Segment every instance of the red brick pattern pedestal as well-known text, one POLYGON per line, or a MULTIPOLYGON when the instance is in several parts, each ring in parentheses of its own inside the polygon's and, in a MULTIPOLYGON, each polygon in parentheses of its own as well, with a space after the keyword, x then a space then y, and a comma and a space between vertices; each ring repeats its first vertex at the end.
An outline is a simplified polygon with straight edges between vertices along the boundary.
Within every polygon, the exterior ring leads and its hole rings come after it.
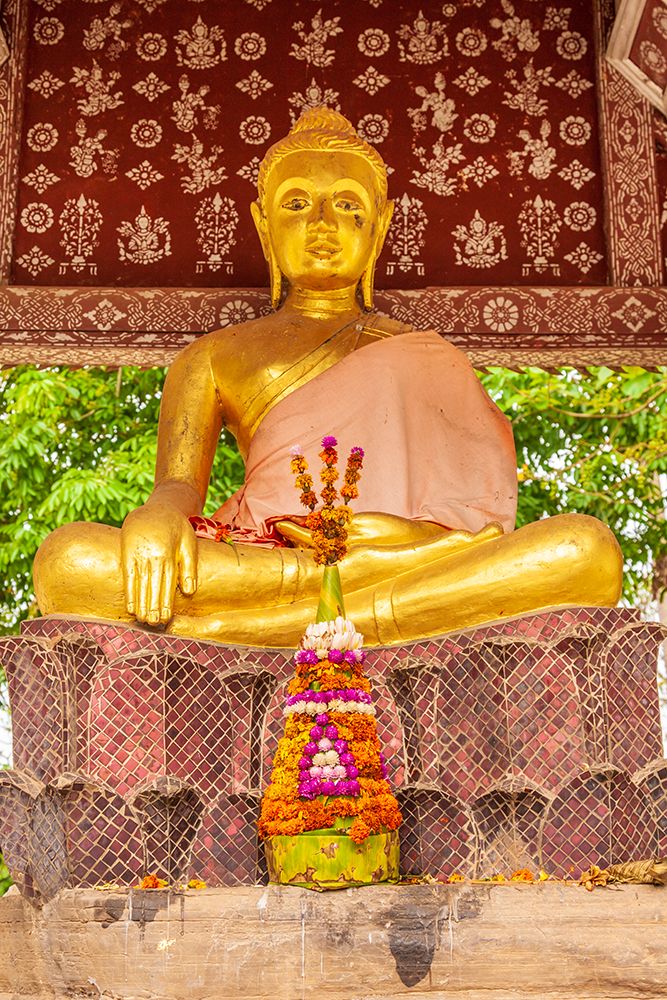
MULTIPOLYGON (((667 847, 667 761, 663 760, 655 672, 661 629, 629 610, 563 607, 410 644, 371 650, 367 662, 377 708, 380 736, 405 816, 401 832, 403 869, 445 877, 454 871, 476 877, 527 866, 562 876, 594 862, 610 863, 650 855, 667 847)), ((115 624, 48 617, 27 624, 21 636, 0 640, 0 658, 9 679, 13 714, 15 771, 0 772, 0 845, 23 893, 48 900, 65 887, 132 883, 150 871, 174 881, 196 876, 213 885, 251 884, 266 878, 255 827, 261 793, 283 724, 282 707, 293 664, 287 652, 181 639, 115 624)))

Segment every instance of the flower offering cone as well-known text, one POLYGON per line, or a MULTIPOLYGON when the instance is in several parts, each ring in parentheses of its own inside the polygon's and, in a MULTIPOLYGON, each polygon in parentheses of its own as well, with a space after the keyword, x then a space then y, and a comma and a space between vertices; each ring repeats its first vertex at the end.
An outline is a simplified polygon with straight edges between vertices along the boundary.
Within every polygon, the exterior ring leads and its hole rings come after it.
POLYGON ((398 829, 402 817, 387 780, 386 766, 380 746, 369 682, 363 671, 364 654, 360 647, 362 639, 350 621, 341 616, 309 626, 295 657, 296 673, 290 684, 285 711, 285 729, 274 758, 270 783, 263 797, 258 831, 264 840, 270 881, 314 888, 341 888, 398 879, 399 869, 398 829))

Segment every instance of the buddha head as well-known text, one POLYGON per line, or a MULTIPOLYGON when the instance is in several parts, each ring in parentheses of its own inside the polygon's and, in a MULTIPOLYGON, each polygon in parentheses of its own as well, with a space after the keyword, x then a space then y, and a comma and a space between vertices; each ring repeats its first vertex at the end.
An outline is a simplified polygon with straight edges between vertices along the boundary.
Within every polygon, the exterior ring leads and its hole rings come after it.
POLYGON ((271 295, 274 308, 280 304, 285 284, 317 292, 357 286, 365 309, 372 309, 374 270, 392 217, 393 203, 387 200, 387 177, 385 164, 375 149, 362 139, 343 115, 321 106, 303 113, 288 135, 269 148, 260 166, 258 182, 258 200, 250 207, 270 270, 271 295))

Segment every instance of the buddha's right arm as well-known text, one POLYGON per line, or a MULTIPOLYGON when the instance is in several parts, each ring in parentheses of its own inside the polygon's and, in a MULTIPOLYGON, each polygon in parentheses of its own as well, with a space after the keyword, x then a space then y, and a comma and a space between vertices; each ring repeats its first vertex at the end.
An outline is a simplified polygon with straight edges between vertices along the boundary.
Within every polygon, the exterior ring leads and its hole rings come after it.
POLYGON ((159 421, 155 487, 145 504, 127 516, 122 529, 121 542, 125 597, 128 611, 139 620, 155 624, 168 621, 172 617, 176 587, 189 596, 197 590, 197 545, 188 517, 200 513, 204 503, 217 442, 223 422, 222 408, 210 367, 208 344, 204 338, 183 351, 174 362, 165 381, 159 421))

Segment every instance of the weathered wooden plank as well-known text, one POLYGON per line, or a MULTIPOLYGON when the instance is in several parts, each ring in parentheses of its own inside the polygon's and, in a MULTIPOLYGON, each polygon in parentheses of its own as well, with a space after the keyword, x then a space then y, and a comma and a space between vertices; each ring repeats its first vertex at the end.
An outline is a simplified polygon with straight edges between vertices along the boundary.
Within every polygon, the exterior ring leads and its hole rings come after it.
POLYGON ((381 886, 328 894, 278 888, 247 887, 188 893, 70 890, 39 911, 15 896, 0 899, 0 1000, 81 1000, 99 997, 108 1000, 293 1000, 316 997, 326 1000, 397 1000, 402 997, 480 1000, 572 1000, 636 998, 663 1000, 667 993, 667 893, 659 888, 626 886, 589 893, 573 884, 511 885, 499 886, 446 885, 403 887, 381 886))

